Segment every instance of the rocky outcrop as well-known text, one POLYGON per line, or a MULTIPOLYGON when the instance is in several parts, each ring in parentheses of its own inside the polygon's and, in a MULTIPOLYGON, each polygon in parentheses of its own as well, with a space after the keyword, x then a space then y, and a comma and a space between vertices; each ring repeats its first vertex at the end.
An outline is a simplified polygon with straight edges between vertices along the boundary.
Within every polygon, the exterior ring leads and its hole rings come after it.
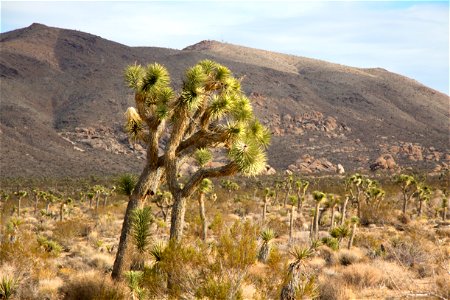
POLYGON ((336 165, 324 158, 319 158, 317 159, 307 154, 298 159, 294 164, 292 164, 287 168, 294 172, 309 174, 314 173, 336 173, 338 169, 336 165))
POLYGON ((384 154, 377 158, 375 162, 370 165, 370 170, 373 171, 380 170, 378 169, 385 170, 395 170, 397 167, 397 165, 392 155, 390 154, 384 154))

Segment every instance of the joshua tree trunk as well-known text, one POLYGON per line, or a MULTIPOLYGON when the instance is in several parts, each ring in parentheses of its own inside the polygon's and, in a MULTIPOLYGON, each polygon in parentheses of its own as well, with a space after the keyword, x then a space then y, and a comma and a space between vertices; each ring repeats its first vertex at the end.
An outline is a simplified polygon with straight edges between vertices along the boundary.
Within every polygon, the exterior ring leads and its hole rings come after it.
POLYGON ((205 210, 204 195, 204 193, 200 193, 199 202, 199 210, 202 226, 202 234, 201 236, 203 241, 206 241, 207 237, 207 226, 205 210))
POLYGON ((296 206, 292 205, 290 213, 289 231, 289 241, 292 241, 293 231, 294 215, 295 211, 295 207, 296 206))
POLYGON ((21 213, 21 199, 22 201, 21 197, 19 197, 18 202, 18 217, 20 217, 21 213))
POLYGON ((186 200, 188 199, 181 197, 181 192, 179 192, 173 195, 174 199, 174 203, 172 207, 171 224, 170 233, 170 237, 171 241, 172 239, 176 241, 176 242, 180 242, 183 234, 184 220, 185 211, 186 207, 186 200))
POLYGON ((48 215, 49 211, 50 202, 47 202, 46 205, 46 215, 47 213, 48 215))
POLYGON ((316 240, 318 238, 319 228, 319 218, 320 204, 319 202, 316 204, 314 216, 314 220, 313 235, 316 240))
POLYGON ((89 208, 91 209, 92 208, 92 204, 93 198, 91 197, 89 197, 89 208))
POLYGON ((63 221, 63 215, 64 207, 64 203, 61 203, 60 206, 60 221, 63 221))
POLYGON ((408 198, 406 194, 404 194, 403 197, 403 204, 402 211, 404 215, 406 214, 407 206, 408 198))
POLYGON ((292 187, 292 185, 289 185, 289 186, 286 193, 283 204, 284 207, 286 207, 288 198, 289 198, 289 195, 291 191, 292 187))
POLYGON ((39 196, 35 195, 35 201, 34 214, 36 215, 38 211, 39 196))
POLYGON ((264 223, 266 218, 267 208, 268 201, 268 197, 266 196, 264 199, 263 207, 262 218, 262 223, 264 223))
POLYGON ((122 276, 125 267, 124 264, 124 259, 129 243, 132 219, 132 212, 137 208, 142 207, 148 195, 153 195, 160 180, 161 174, 161 170, 159 169, 150 170, 149 166, 146 167, 141 175, 137 184, 129 200, 125 214, 121 232, 120 239, 112 272, 112 278, 116 280, 122 276))
POLYGON ((104 196, 103 206, 106 207, 107 203, 107 200, 108 196, 104 196))
POLYGON ((342 204, 342 211, 340 225, 343 225, 345 223, 346 215, 346 209, 348 202, 349 198, 347 197, 346 196, 342 204))
POLYGON ((268 256, 270 251, 269 244, 268 242, 263 242, 263 243, 259 252, 258 256, 258 260, 261 262, 266 263, 267 261, 268 256))
POLYGON ((97 213, 99 205, 100 198, 99 194, 97 194, 96 197, 96 204, 95 209, 97 213))
POLYGON ((349 240, 348 245, 348 249, 350 250, 353 244, 354 236, 355 236, 357 224, 355 223, 353 223, 352 228, 351 234, 349 240))
POLYGON ((419 201, 418 216, 419 217, 421 217, 422 213, 422 211, 423 201, 419 201))
POLYGON ((283 287, 281 291, 280 300, 295 300, 296 298, 296 289, 298 285, 299 281, 299 273, 298 275, 299 269, 298 271, 299 266, 297 264, 293 263, 289 266, 289 276, 288 274, 289 279, 286 285, 284 286, 283 287))
POLYGON ((334 228, 335 218, 335 206, 334 204, 331 208, 332 212, 331 210, 331 220, 330 229, 334 228))

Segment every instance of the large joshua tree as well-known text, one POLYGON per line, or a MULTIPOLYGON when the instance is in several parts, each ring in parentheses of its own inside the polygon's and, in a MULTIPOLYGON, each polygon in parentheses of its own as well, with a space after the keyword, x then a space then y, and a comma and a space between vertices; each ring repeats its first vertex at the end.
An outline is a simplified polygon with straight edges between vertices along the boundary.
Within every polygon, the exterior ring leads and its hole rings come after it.
POLYGON ((170 238, 178 242, 182 239, 186 201, 197 189, 203 179, 231 175, 240 172, 246 175, 253 175, 262 171, 266 163, 265 149, 270 139, 269 131, 255 118, 250 101, 241 90, 240 81, 234 77, 228 68, 210 60, 205 60, 186 70, 180 93, 175 93, 170 87, 170 78, 166 68, 157 63, 146 66, 134 65, 127 68, 125 75, 128 86, 133 89, 136 108, 128 108, 126 128, 132 140, 144 143, 147 150, 147 160, 143 171, 129 200, 124 219, 118 250, 112 273, 112 278, 118 278, 122 272, 123 260, 127 247, 130 228, 130 213, 137 207, 141 206, 147 196, 155 194, 162 178, 165 179, 169 190, 173 196, 173 204, 171 218, 170 238), (180 165, 197 150, 201 149, 220 148, 215 153, 225 155, 226 161, 218 167, 200 168, 180 184, 178 174, 180 165), (165 132, 167 137, 163 153, 159 156, 160 142, 165 132))

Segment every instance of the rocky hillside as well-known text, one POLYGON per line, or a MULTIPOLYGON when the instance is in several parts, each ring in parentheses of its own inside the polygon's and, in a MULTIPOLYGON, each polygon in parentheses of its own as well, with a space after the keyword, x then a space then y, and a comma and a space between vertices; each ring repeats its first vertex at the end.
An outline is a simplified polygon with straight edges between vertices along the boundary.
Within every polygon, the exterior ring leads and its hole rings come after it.
POLYGON ((136 63, 145 64, 156 61, 166 66, 171 72, 175 87, 180 86, 183 70, 201 59, 210 58, 225 64, 238 76, 243 77, 243 88, 253 100, 256 113, 273 132, 273 141, 269 151, 269 163, 278 170, 289 169, 306 173, 333 172, 341 171, 387 169, 396 170, 400 166, 431 170, 446 167, 450 158, 448 133, 449 123, 448 96, 426 87, 411 79, 380 69, 360 69, 302 57, 281 54, 211 41, 204 41, 181 50, 150 47, 129 47, 83 32, 54 28, 39 24, 33 24, 26 28, 1 34, 0 73, 1 78, 0 133, 1 150, 0 167, 2 177, 75 176, 114 174, 130 171, 140 172, 143 161, 143 150, 139 147, 131 148, 122 129, 123 113, 132 103, 132 96, 123 83, 123 69, 129 64, 136 63))

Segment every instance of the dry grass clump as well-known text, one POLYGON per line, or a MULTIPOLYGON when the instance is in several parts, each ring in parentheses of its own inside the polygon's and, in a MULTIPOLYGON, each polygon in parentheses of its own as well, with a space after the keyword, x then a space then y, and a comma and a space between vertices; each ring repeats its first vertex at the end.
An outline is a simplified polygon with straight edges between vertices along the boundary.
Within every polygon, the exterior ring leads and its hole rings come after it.
POLYGON ((91 272, 73 278, 65 283, 60 289, 62 299, 71 300, 76 300, 80 299, 89 300, 118 300, 126 298, 125 287, 112 281, 109 276, 105 276, 95 272, 91 272))
POLYGON ((383 282, 386 287, 393 290, 409 290, 413 287, 413 283, 415 276, 413 272, 405 268, 398 265, 397 263, 378 259, 373 262, 373 265, 377 267, 382 272, 383 276, 383 282))
POLYGON ((73 239, 79 237, 86 237, 92 229, 91 223, 88 219, 84 218, 74 218, 70 219, 56 222, 53 231, 53 238, 63 243, 73 243, 73 239))
POLYGON ((328 266, 333 266, 337 264, 338 262, 337 253, 327 246, 323 245, 318 248, 319 257, 323 258, 328 266))
POLYGON ((435 282, 436 290, 437 294, 445 299, 450 299, 450 275, 445 273, 442 273, 435 277, 434 282, 435 282))
POLYGON ((372 287, 376 287, 383 282, 383 275, 381 271, 377 268, 370 265, 361 263, 357 263, 349 266, 344 269, 342 273, 343 277, 342 277, 345 283, 359 289, 369 288, 372 287))
POLYGON ((323 300, 342 300, 355 299, 355 296, 352 291, 345 283, 341 278, 334 276, 326 276, 319 279, 319 295, 320 295, 318 299, 323 300))
POLYGON ((354 250, 341 249, 338 253, 338 260, 341 265, 346 266, 359 262, 363 259, 363 255, 359 250, 353 249, 354 250))
POLYGON ((112 270, 112 267, 114 262, 114 258, 110 255, 102 253, 97 253, 90 257, 88 264, 88 265, 97 269, 101 271, 107 271, 112 270))

